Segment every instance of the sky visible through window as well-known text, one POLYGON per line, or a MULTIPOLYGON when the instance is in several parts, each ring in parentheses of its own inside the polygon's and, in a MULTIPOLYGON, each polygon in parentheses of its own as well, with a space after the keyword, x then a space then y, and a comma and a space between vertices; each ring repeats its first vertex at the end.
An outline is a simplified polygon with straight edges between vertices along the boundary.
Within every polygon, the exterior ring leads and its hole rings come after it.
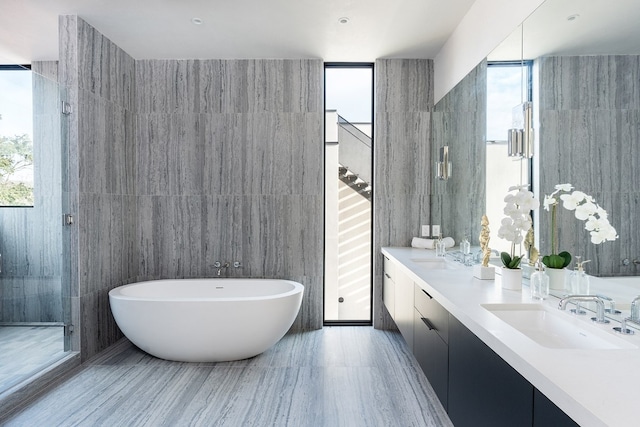
POLYGON ((368 67, 331 67, 326 68, 325 95, 326 96, 325 105, 327 110, 336 110, 338 114, 348 121, 354 123, 370 123, 372 111, 372 96, 371 92, 372 84, 372 68, 368 67))
POLYGON ((520 66, 491 66, 487 67, 487 135, 486 137, 488 141, 506 141, 507 137, 507 130, 513 127, 513 120, 512 111, 514 107, 527 100, 523 97, 521 87, 526 87, 526 85, 522 85, 523 77, 526 72, 526 64, 524 69, 520 66))

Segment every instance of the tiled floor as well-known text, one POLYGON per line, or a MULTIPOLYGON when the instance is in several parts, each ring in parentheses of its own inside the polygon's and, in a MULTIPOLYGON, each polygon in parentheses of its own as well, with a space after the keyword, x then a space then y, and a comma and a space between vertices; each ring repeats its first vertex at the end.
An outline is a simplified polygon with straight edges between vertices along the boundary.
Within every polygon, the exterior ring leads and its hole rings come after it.
POLYGON ((163 361, 145 354, 124 340, 86 364, 83 370, 48 392, 21 412, 0 424, 10 426, 326 426, 451 426, 450 421, 398 332, 381 331, 368 327, 327 327, 321 330, 290 334, 268 351, 254 358, 237 362, 193 364, 163 361))
POLYGON ((62 356, 63 352, 63 327, 15 326, 0 326, 0 392, 6 390, 45 367, 62 356))

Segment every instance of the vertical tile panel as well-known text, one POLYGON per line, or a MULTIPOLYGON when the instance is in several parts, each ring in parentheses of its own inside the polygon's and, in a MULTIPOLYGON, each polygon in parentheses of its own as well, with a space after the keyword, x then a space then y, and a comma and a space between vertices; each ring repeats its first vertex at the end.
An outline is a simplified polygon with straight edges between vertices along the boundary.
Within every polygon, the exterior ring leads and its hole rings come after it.
POLYGON ((245 176, 244 161, 244 155, 248 142, 253 138, 248 115, 239 114, 202 114, 203 126, 203 153, 202 157, 204 162, 203 173, 203 194, 212 195, 243 195, 245 182, 249 179, 245 176))
POLYGON ((374 254, 374 306, 373 319, 375 328, 394 327, 382 303, 382 258, 379 254, 381 246, 400 245, 409 245, 412 236, 417 235, 420 224, 429 223, 429 185, 431 172, 430 137, 430 113, 433 109, 433 65, 431 60, 395 60, 377 60, 375 66, 376 104, 374 146, 374 200, 373 204, 374 232, 373 250, 374 254))
POLYGON ((200 109, 200 98, 199 61, 195 60, 138 60, 136 64, 136 111, 141 114, 146 113, 160 113, 173 114, 198 113, 200 109))

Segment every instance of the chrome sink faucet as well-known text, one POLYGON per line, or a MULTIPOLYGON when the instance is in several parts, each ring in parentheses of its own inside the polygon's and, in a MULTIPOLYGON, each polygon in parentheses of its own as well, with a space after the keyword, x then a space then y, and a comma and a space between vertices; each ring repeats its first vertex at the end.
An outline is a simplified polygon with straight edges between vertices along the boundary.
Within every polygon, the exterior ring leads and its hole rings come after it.
POLYGON ((221 273, 222 269, 227 269, 230 265, 230 264, 227 260, 223 265, 220 261, 216 261, 214 264, 214 266, 217 270, 217 276, 221 276, 221 273))
POLYGON ((631 303, 631 312, 629 317, 622 319, 620 327, 613 327, 614 331, 618 332, 624 335, 633 335, 635 332, 632 330, 627 328, 627 324, 629 323, 633 324, 636 328, 640 328, 640 296, 636 296, 631 303))
POLYGON ((605 306, 604 302, 600 297, 593 295, 568 295, 560 300, 558 307, 561 310, 566 310, 566 307, 569 302, 579 303, 577 302, 595 302, 597 307, 596 312, 596 317, 591 318, 591 320, 597 323, 605 324, 610 322, 605 317, 605 306))

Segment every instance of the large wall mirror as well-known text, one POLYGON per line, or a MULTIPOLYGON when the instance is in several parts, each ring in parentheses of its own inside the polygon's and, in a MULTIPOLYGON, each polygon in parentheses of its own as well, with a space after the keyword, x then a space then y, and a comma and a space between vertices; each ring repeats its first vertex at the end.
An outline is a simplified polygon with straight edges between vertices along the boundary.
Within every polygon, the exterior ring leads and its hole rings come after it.
MULTIPOLYGON (((640 276, 640 191, 636 188, 640 180, 640 25, 640 3, 636 0, 589 0, 546 0, 518 29, 488 56, 487 62, 531 60, 533 65, 532 79, 536 146, 533 162, 532 185, 540 199, 554 191, 555 184, 571 183, 576 189, 591 195, 608 214, 608 219, 618 232, 618 240, 594 245, 584 223, 571 212, 559 207, 557 237, 560 248, 589 260, 588 273, 597 276, 640 276)), ((541 208, 536 214, 535 222, 538 246, 543 254, 550 251, 550 214, 541 208)), ((623 299, 640 292, 640 280, 624 282, 629 294, 622 295, 623 299)))

